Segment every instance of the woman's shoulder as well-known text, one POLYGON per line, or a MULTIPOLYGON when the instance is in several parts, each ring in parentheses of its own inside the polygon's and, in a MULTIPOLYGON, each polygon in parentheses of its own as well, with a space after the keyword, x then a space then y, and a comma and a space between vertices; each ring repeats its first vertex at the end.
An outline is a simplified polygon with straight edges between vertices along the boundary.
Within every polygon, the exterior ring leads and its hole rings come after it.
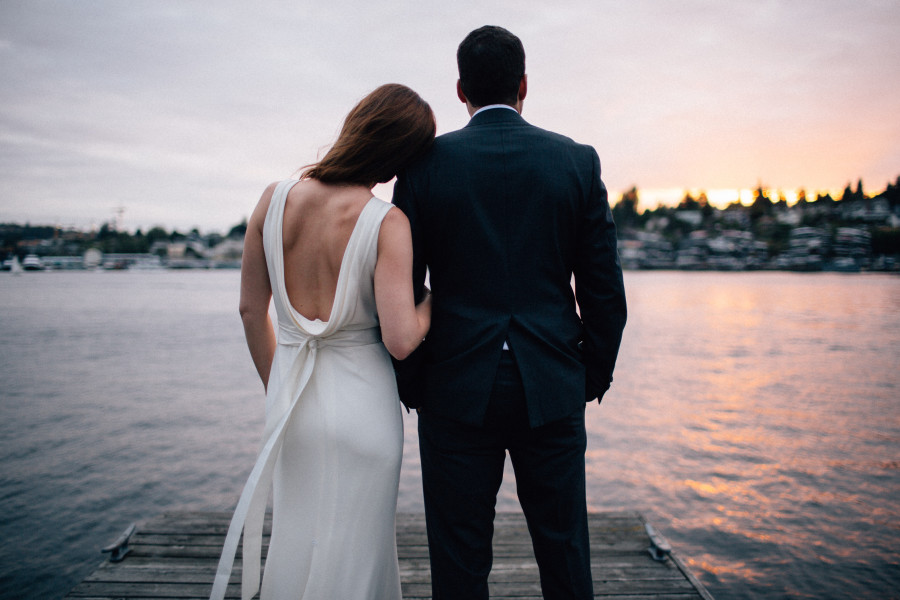
POLYGON ((378 238, 379 244, 388 244, 401 243, 411 236, 409 220, 402 210, 389 203, 385 203, 387 206, 384 215, 380 221, 378 238))
POLYGON ((385 202, 386 206, 385 212, 381 222, 382 232, 386 229, 390 232, 404 229, 409 232, 410 225, 407 217, 402 210, 391 204, 385 202))
POLYGON ((254 226, 261 230, 271 202, 276 189, 281 182, 273 182, 266 187, 260 197, 254 210, 251 215, 249 226, 254 226))
POLYGON ((257 207, 257 210, 262 209, 263 213, 267 210, 279 186, 286 185, 291 185, 291 188, 295 187, 294 184, 299 183, 297 180, 283 180, 270 183, 264 190, 260 197, 257 207))

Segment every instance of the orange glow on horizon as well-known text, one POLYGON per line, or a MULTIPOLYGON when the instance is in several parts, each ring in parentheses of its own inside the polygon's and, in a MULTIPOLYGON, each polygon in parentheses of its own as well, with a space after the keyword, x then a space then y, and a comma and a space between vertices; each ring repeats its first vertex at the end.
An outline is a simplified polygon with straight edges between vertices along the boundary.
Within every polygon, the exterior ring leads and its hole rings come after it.
MULTIPOLYGON (((710 189, 706 190, 699 188, 667 188, 645 189, 638 188, 638 211, 652 210, 660 206, 677 207, 684 198, 686 194, 690 194, 695 200, 704 192, 711 206, 719 209, 723 209, 738 200, 743 206, 750 206, 754 200, 756 188, 710 189)), ((763 190, 773 202, 777 202, 783 195, 789 207, 797 203, 801 190, 804 190, 808 201, 814 201, 819 194, 830 194, 832 198, 837 199, 842 196, 844 190, 821 190, 806 188, 768 188, 764 186, 763 190)), ((609 190, 610 204, 613 206, 619 202, 622 196, 628 190, 609 190)))

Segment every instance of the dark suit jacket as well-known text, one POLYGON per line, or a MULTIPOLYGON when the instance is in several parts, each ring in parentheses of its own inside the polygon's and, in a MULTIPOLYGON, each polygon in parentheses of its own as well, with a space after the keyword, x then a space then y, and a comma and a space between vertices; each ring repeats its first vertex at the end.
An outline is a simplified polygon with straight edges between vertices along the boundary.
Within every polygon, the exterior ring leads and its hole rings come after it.
POLYGON ((419 290, 428 271, 434 299, 431 330, 418 351, 422 380, 416 399, 402 398, 436 415, 477 426, 483 422, 504 340, 508 340, 519 367, 524 385, 530 425, 534 427, 565 417, 587 401, 601 397, 610 384, 626 316, 624 288, 616 246, 616 234, 595 149, 530 125, 516 112, 498 107, 476 115, 465 128, 438 137, 429 153, 402 173, 395 184, 393 201, 409 218, 413 235, 415 284, 419 290), (573 273, 577 294, 571 288, 573 273))

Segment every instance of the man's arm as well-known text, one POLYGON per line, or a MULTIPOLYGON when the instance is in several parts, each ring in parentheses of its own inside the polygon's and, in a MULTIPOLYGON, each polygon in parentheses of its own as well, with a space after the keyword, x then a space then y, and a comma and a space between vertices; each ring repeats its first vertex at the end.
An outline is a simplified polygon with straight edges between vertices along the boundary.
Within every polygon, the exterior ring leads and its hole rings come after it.
POLYGON ((584 205, 577 233, 577 257, 574 271, 576 294, 583 326, 582 356, 586 369, 586 400, 600 399, 609 387, 627 315, 623 278, 617 250, 616 230, 608 202, 607 191, 601 179, 599 158, 595 150, 591 148, 592 169, 590 191, 584 205))

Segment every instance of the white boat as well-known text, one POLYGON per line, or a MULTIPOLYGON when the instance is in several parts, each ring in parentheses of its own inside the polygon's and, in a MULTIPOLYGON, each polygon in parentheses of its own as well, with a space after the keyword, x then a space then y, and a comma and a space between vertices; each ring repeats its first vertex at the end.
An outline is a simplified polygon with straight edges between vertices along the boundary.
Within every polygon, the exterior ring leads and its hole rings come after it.
POLYGON ((4 261, 2 265, 2 270, 6 271, 10 271, 14 274, 18 274, 23 271, 23 267, 19 261, 17 256, 13 256, 13 257, 4 261))
POLYGON ((30 254, 26 256, 21 265, 24 270, 43 270, 44 266, 43 261, 36 254, 30 254))

